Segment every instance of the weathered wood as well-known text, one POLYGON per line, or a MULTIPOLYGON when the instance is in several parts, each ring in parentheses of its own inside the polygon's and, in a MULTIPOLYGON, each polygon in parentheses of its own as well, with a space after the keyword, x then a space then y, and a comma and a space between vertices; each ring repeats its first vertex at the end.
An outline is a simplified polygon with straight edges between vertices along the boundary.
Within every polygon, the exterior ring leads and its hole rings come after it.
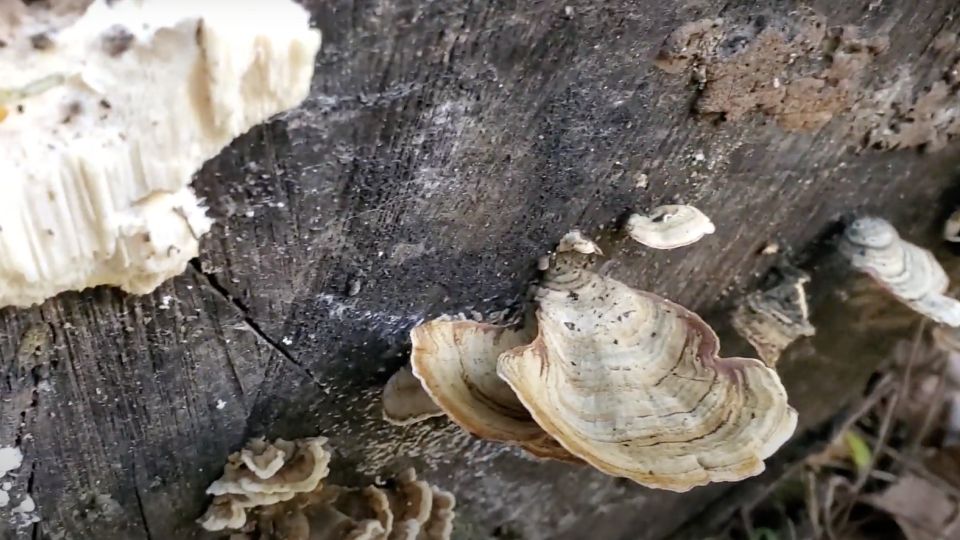
MULTIPOLYGON (((61 295, 38 308, 0 311, 0 354, 6 374, 0 394, 0 445, 20 444, 26 457, 10 492, 15 505, 28 491, 37 501, 43 521, 20 529, 8 523, 9 509, 0 510, 5 538, 174 539, 200 537, 195 520, 207 502, 202 490, 217 476, 227 454, 251 436, 327 435, 336 450, 333 477, 357 481, 409 462, 458 496, 458 538, 662 538, 732 487, 712 486, 681 495, 653 491, 566 464, 535 462, 510 449, 471 439, 441 418, 403 429, 380 421, 379 389, 407 354, 409 328, 424 317, 469 310, 485 313, 519 305, 537 259, 573 226, 589 231, 613 227, 627 210, 680 201, 695 204, 713 218, 719 232, 688 248, 660 253, 611 237, 615 277, 678 301, 722 325, 730 305, 785 255, 815 271, 811 290, 817 299, 819 334, 797 345, 781 368, 805 428, 824 422, 855 394, 885 352, 868 327, 848 332, 843 325, 858 316, 833 294, 843 273, 830 262, 830 238, 842 216, 864 209, 889 217, 910 238, 929 237, 951 180, 956 148, 925 155, 910 151, 856 153, 840 118, 813 133, 790 133, 754 114, 736 123, 707 122, 690 113, 696 91, 687 77, 664 74, 651 64, 666 35, 681 24, 704 17, 774 13, 788 17, 794 2, 630 1, 311 0, 310 4, 325 40, 311 97, 303 107, 247 134, 205 168, 194 184, 219 220, 192 269, 147 297, 131 297, 106 289, 61 295), (760 248, 775 240, 782 255, 761 255, 760 248), (637 186, 641 173, 649 176, 649 187, 637 186)), ((813 3, 834 24, 854 24, 890 35, 891 48, 870 67, 878 74, 907 70, 922 79, 939 75, 923 54, 939 30, 960 30, 957 4, 950 0, 864 1, 813 3)), ((744 346, 728 339, 725 354, 744 346)))

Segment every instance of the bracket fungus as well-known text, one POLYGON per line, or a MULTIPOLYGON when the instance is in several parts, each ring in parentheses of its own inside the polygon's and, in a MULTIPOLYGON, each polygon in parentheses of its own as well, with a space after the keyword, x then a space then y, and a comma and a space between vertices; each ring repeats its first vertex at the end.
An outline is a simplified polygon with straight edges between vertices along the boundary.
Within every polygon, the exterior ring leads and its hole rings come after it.
POLYGON ((960 242, 960 210, 954 210, 944 223, 943 230, 943 237, 946 241, 954 243, 960 242))
POLYGON ((499 358, 498 373, 511 387, 539 425, 574 455, 608 474, 625 477, 650 487, 682 491, 711 482, 739 480, 762 472, 763 462, 791 436, 796 426, 796 411, 788 405, 786 393, 775 371, 754 358, 719 358, 719 343, 714 331, 695 314, 653 294, 634 290, 615 280, 583 269, 550 274, 537 293, 539 334, 531 344, 508 351, 499 358))
POLYGON ((874 217, 864 217, 854 221, 845 230, 839 249, 850 261, 853 267, 868 274, 878 283, 911 309, 939 323, 954 327, 960 326, 960 301, 945 295, 949 285, 949 280, 943 268, 930 251, 903 240, 892 225, 883 219, 874 217))
POLYGON ((181 0, 88 0, 68 3, 1 0, 0 41, 0 175, 5 179, 0 206, 0 305, 30 306, 61 292, 108 284, 136 294, 149 293, 165 280, 182 272, 198 251, 199 238, 211 228, 211 221, 189 185, 195 172, 236 137, 275 114, 299 105, 307 96, 321 34, 309 27, 309 12, 291 0, 271 2, 268 10, 253 2, 189 2, 181 0), (236 16, 255 8, 258 16, 236 16))
POLYGON ((425 392, 419 380, 413 374, 410 368, 405 366, 396 372, 388 381, 384 388, 382 397, 383 411, 383 418, 391 424, 402 426, 422 421, 432 417, 443 416, 444 412, 434 402, 430 395, 425 392))
POLYGON ((707 216, 697 208, 687 205, 666 205, 655 208, 647 215, 634 214, 629 217, 625 229, 628 235, 636 241, 649 247, 657 249, 672 249, 692 244, 698 241, 704 236, 715 232, 715 226, 707 216))
POLYGON ((603 255, 602 251, 596 243, 578 230, 573 230, 563 236, 558 244, 557 249, 557 253, 571 252, 571 251, 583 254, 594 254, 603 255))
POLYGON ((411 332, 412 346, 411 364, 415 375, 436 404, 456 423, 468 432, 482 438, 519 445, 535 456, 564 460, 575 460, 535 422, 511 389, 497 374, 497 359, 503 353, 532 341, 532 332, 523 329, 515 330, 507 327, 469 321, 433 320, 415 327, 411 332))
POLYGON ((327 439, 315 437, 290 442, 278 439, 271 444, 260 438, 250 441, 245 448, 229 457, 222 477, 211 485, 207 492, 215 495, 213 502, 199 522, 204 529, 211 531, 233 530, 232 540, 449 540, 452 534, 455 500, 454 495, 418 479, 414 469, 407 469, 384 487, 370 485, 363 488, 351 488, 321 483, 328 473, 329 454, 321 448, 327 439))
POLYGON ((710 482, 739 480, 760 473, 764 461, 792 435, 798 418, 775 371, 755 358, 719 358, 719 341, 711 328, 692 312, 661 298, 584 269, 562 256, 537 291, 537 333, 469 321, 433 320, 413 329, 412 371, 432 398, 459 426, 479 437, 516 444, 538 456, 590 464, 608 474, 625 477, 651 487, 682 491, 710 482))
POLYGON ((783 276, 780 283, 769 289, 751 293, 739 305, 733 315, 732 322, 734 329, 754 347, 762 360, 769 366, 774 366, 784 350, 798 338, 813 336, 816 330, 809 320, 809 310, 806 297, 805 286, 810 277, 797 269, 783 276))
MULTIPOLYGON (((649 487, 682 491, 711 482, 740 480, 763 471, 764 461, 792 436, 798 419, 775 370, 755 358, 720 358, 718 336, 698 315, 653 294, 633 289, 622 283, 589 270, 594 249, 574 249, 583 235, 567 235, 551 259, 542 284, 535 289, 536 322, 519 329, 470 321, 435 319, 412 329, 411 369, 427 394, 455 423, 478 437, 518 445, 536 456, 589 464, 607 474, 624 477, 649 487)), ((665 233, 654 242, 658 245, 678 245, 680 234, 665 233)), ((800 310, 806 315, 804 298, 800 310)))
POLYGON ((208 487, 207 493, 214 496, 213 502, 199 522, 207 530, 239 529, 247 522, 247 509, 292 500, 297 494, 315 491, 329 471, 328 466, 330 455, 322 448, 326 440, 323 436, 293 441, 277 440, 269 444, 262 439, 253 439, 240 451, 230 455, 221 477, 208 487))

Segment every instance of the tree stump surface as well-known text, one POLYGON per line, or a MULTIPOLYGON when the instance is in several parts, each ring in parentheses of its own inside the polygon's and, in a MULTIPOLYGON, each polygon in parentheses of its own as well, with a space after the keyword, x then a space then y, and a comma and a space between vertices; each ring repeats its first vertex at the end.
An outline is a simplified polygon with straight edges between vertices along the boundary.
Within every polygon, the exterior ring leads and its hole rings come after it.
MULTIPOLYGON (((26 460, 10 479, 11 504, 0 510, 2 538, 205 539, 195 522, 209 501, 203 490, 219 475, 227 455, 253 436, 292 438, 323 434, 334 451, 331 479, 357 485, 413 464, 424 478, 457 494, 456 539, 661 539, 676 533, 708 507, 734 499, 740 484, 719 484, 680 494, 650 490, 582 467, 532 460, 514 449, 473 439, 443 418, 399 429, 380 419, 379 391, 409 353, 408 331, 419 321, 445 313, 489 313, 522 305, 538 259, 573 227, 601 237, 612 258, 606 270, 629 285, 661 294, 702 314, 720 330, 724 355, 753 354, 726 324, 733 305, 785 261, 808 270, 817 336, 795 343, 779 366, 804 431, 820 429, 861 393, 869 374, 915 331, 915 321, 889 302, 868 313, 854 299, 866 290, 836 257, 833 243, 845 217, 865 211, 888 218, 912 241, 935 247, 955 176, 956 144, 935 152, 868 149, 848 135, 850 114, 838 114, 817 130, 789 131, 759 110, 735 120, 695 113, 699 90, 689 74, 667 74, 652 63, 668 35, 686 22, 721 16, 734 22, 754 16, 790 20, 802 5, 792 2, 648 1, 309 0, 324 41, 311 94, 305 105, 249 132, 205 167, 194 183, 218 221, 187 272, 140 298, 106 288, 63 294, 35 308, 1 310, 0 445, 20 445, 26 460), (617 226, 630 211, 676 202, 694 204, 714 220, 718 232, 687 248, 660 253, 623 239, 617 226), (37 503, 38 523, 10 511, 28 492, 37 503), (778 254, 761 253, 775 242, 778 254)), ((857 88, 869 90, 908 73, 917 92, 945 75, 934 37, 960 30, 959 7, 952 0, 807 2, 832 25, 852 25, 889 38, 889 47, 871 62, 857 88)), ((796 446, 781 459, 802 459, 796 446)))

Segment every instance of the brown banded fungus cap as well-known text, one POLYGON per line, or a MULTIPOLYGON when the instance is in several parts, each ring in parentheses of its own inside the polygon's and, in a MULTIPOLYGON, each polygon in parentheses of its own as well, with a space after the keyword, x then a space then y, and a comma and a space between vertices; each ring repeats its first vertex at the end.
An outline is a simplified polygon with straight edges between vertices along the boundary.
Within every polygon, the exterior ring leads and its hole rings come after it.
POLYGON ((650 487, 682 491, 714 481, 734 481, 758 474, 764 467, 763 462, 794 433, 797 416, 775 371, 754 358, 720 358, 717 335, 697 315, 676 304, 586 270, 552 272, 537 294, 539 335, 531 344, 511 350, 500 356, 498 373, 511 387, 538 424, 571 453, 608 474, 625 477, 650 487))
POLYGON ((327 439, 315 437, 294 441, 277 440, 271 443, 258 438, 248 442, 245 448, 229 457, 222 477, 211 485, 207 492, 215 495, 213 502, 199 522, 208 531, 234 530, 230 540, 450 540, 456 502, 454 495, 418 479, 414 469, 406 469, 384 487, 372 485, 361 488, 322 485, 321 480, 327 476, 329 456, 321 447, 327 439))
POLYGON ((497 374, 497 359, 504 352, 532 341, 532 331, 469 321, 434 320, 415 327, 411 333, 413 347, 411 361, 414 375, 421 381, 425 390, 453 421, 469 432, 482 438, 519 445, 536 456, 567 460, 574 459, 535 422, 510 388, 497 374))
POLYGON ((856 220, 845 229, 840 245, 840 251, 847 256, 854 268, 866 273, 908 307, 936 322, 954 327, 960 326, 960 302, 946 295, 949 284, 949 280, 943 268, 930 251, 903 240, 893 226, 882 218, 864 217, 856 220))
POLYGON ((330 456, 323 448, 326 439, 321 436, 293 441, 278 439, 268 444, 262 439, 253 439, 240 451, 230 455, 222 476, 210 485, 206 492, 215 497, 206 514, 199 521, 204 528, 211 531, 241 528, 247 519, 246 509, 270 505, 290 500, 299 494, 316 490, 329 471, 328 466, 330 456))

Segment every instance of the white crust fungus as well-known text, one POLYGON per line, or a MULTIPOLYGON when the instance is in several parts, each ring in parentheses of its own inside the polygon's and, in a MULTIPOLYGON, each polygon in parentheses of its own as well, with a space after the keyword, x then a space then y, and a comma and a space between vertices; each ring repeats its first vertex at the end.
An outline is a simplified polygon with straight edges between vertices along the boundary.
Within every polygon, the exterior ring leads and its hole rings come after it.
POLYGON ((2 447, 0 450, 0 479, 9 472, 17 469, 21 467, 23 460, 23 454, 19 447, 2 447))
POLYGON ((320 33, 309 28, 309 13, 291 0, 271 1, 269 7, 258 1, 108 0, 24 3, 18 0, 0 0, 0 83, 0 177, 5 178, 0 198, 0 305, 30 306, 61 292, 109 284, 135 294, 147 294, 165 280, 182 272, 190 258, 197 256, 199 239, 212 224, 189 184, 195 172, 236 137, 279 112, 295 107, 308 95, 320 33))

